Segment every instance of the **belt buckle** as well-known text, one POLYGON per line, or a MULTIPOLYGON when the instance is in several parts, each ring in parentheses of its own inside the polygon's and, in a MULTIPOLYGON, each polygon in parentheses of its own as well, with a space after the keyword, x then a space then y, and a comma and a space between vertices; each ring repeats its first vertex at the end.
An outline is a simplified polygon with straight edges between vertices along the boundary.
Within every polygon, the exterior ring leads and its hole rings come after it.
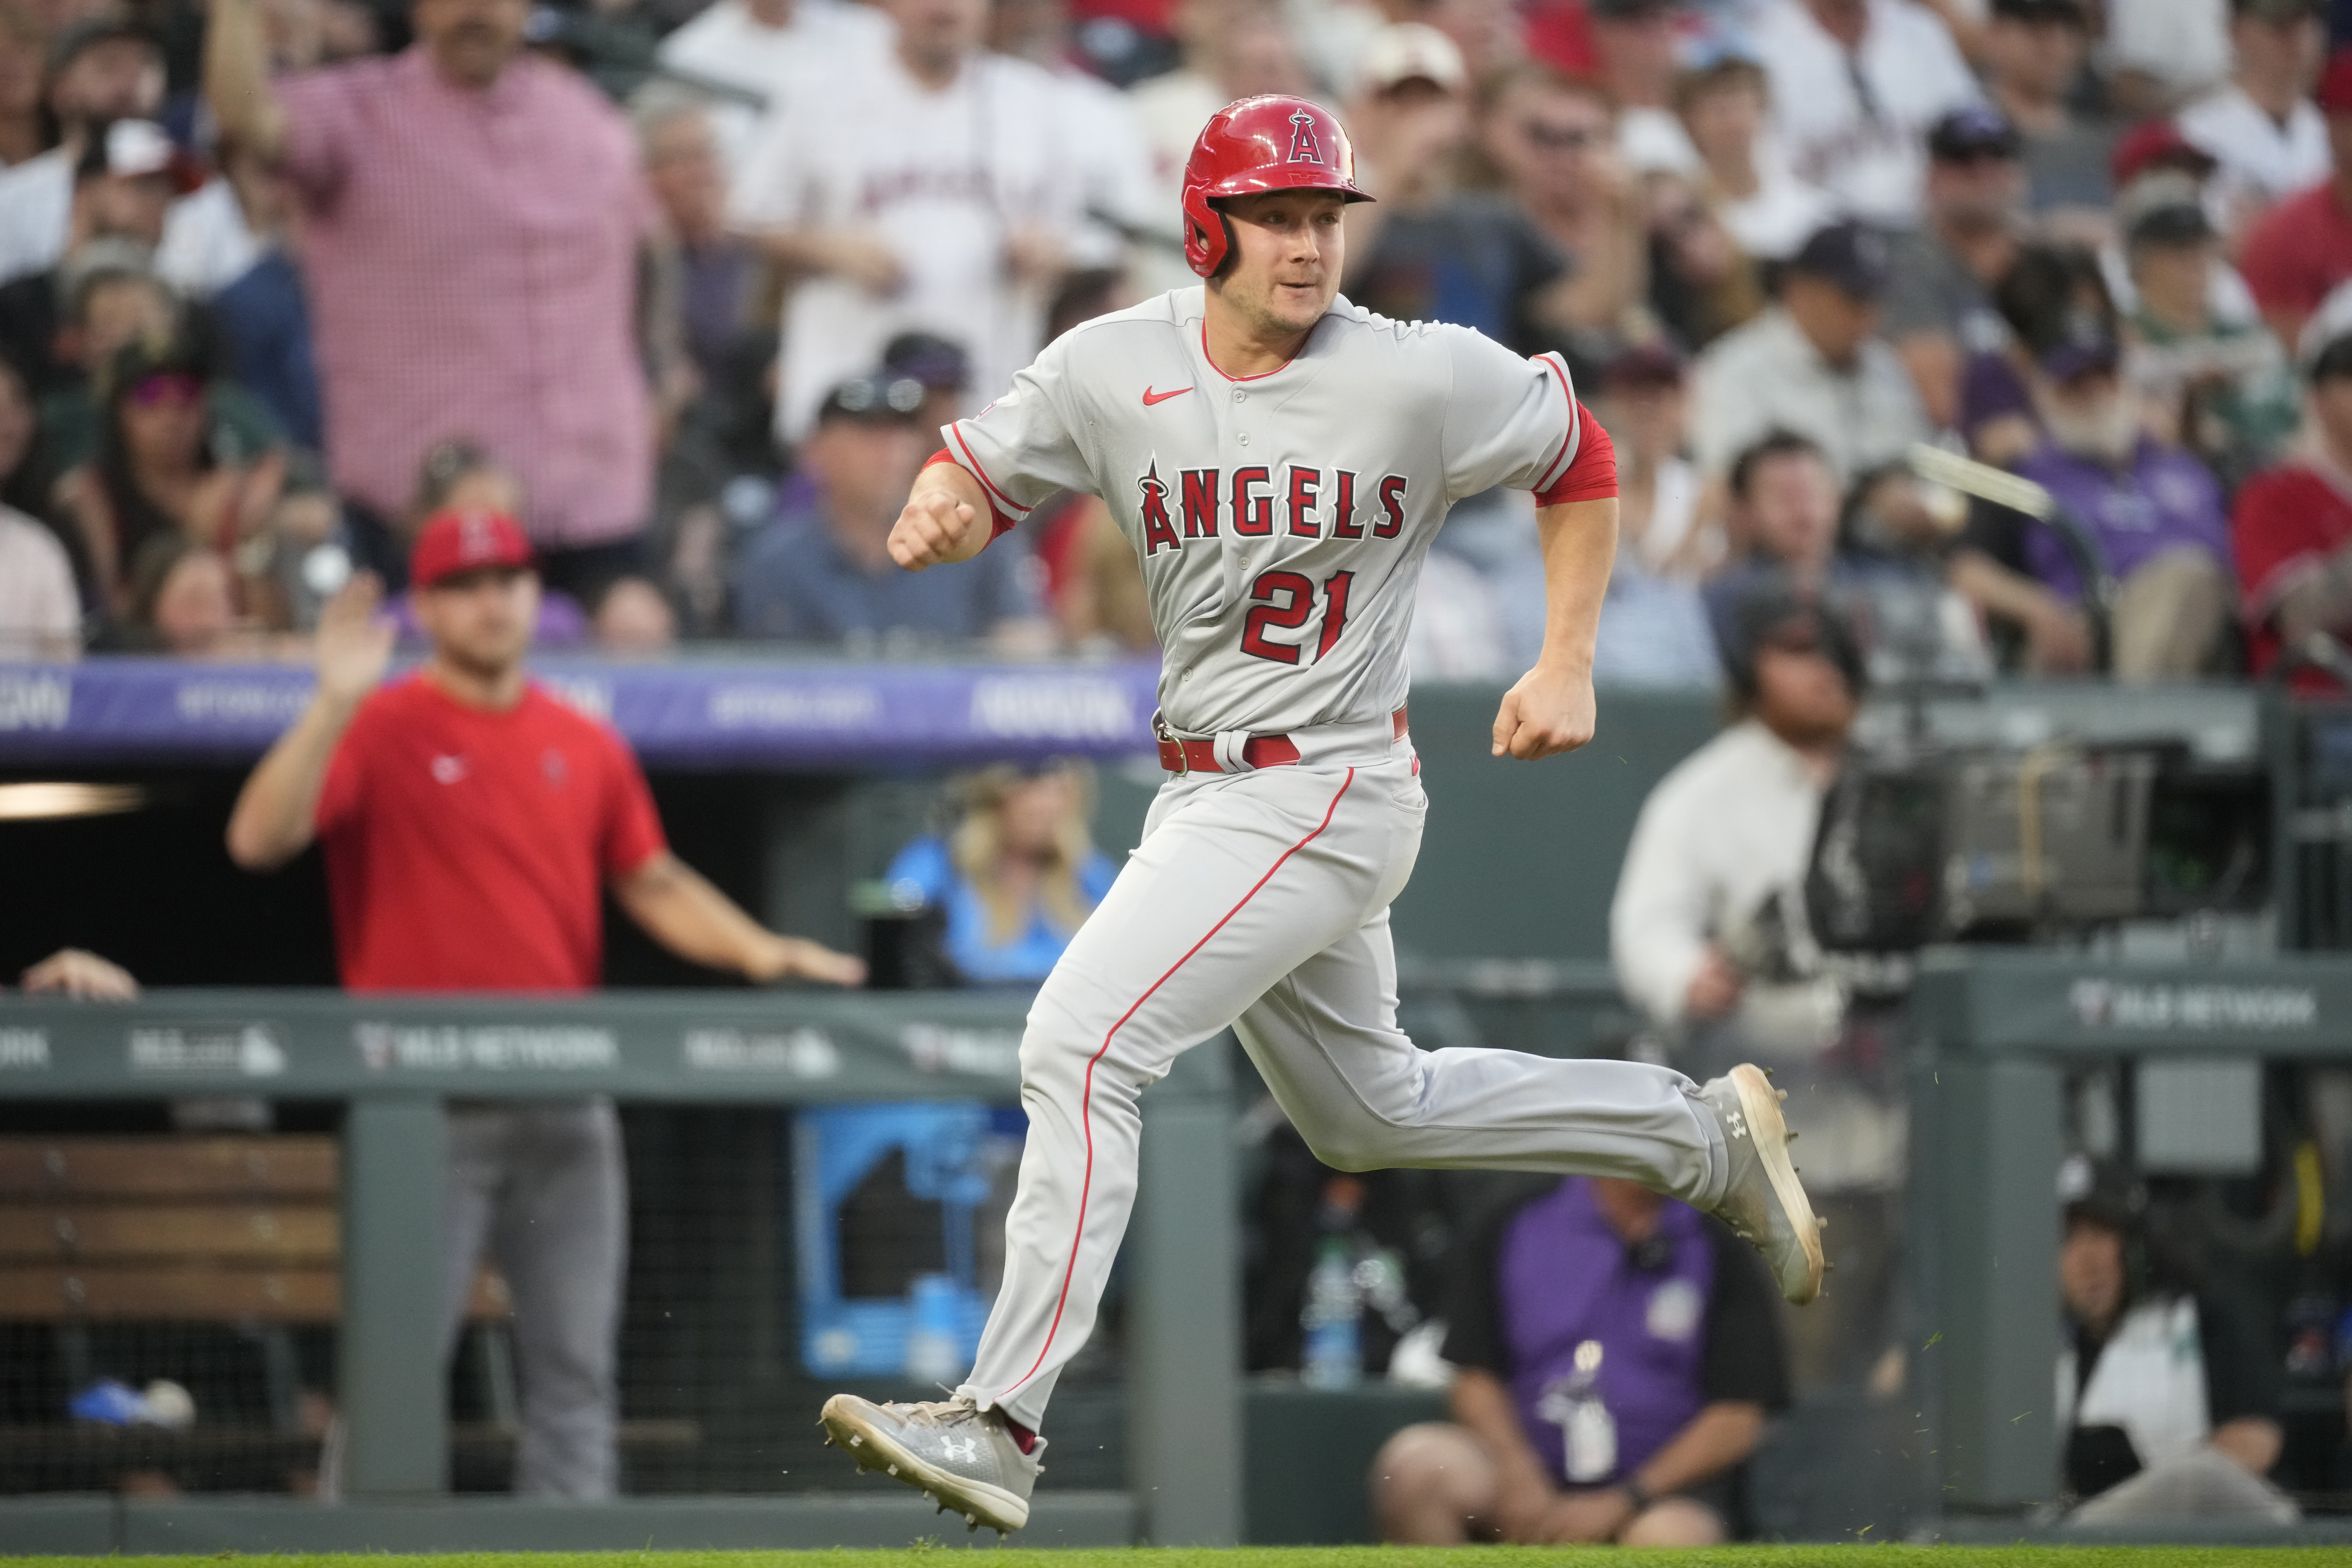
POLYGON ((1156 710, 1151 721, 1156 742, 1161 746, 1163 758, 1171 748, 1177 764, 1173 771, 1180 777, 1188 776, 1190 772, 1189 756, 1182 742, 1166 722, 1163 714, 1156 710))

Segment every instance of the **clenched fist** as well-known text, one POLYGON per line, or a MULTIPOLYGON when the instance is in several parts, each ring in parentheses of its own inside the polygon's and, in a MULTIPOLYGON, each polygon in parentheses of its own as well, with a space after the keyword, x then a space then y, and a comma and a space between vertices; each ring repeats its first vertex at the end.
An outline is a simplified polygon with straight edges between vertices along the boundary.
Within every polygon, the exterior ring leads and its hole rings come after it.
POLYGON ((887 540, 887 550, 893 561, 902 568, 916 572, 932 565, 966 560, 987 542, 989 524, 981 519, 979 507, 958 498, 943 488, 919 488, 907 502, 887 540))
POLYGON ((1590 674, 1573 674, 1539 666, 1522 678, 1504 697, 1492 732, 1492 755, 1534 760, 1580 748, 1592 738, 1596 721, 1596 703, 1590 674))

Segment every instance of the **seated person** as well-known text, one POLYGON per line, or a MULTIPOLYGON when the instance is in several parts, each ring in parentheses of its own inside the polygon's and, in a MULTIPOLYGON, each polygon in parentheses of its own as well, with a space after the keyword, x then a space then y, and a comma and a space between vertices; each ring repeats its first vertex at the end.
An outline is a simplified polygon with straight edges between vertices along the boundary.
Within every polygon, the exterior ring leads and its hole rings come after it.
POLYGON ((1685 455, 1688 413, 1684 363, 1670 346, 1659 344, 1622 352, 1611 361, 1604 373, 1599 413, 1615 440, 1621 494, 1619 548, 1599 622, 1593 668, 1595 680, 1604 685, 1712 688, 1720 677, 1715 641, 1695 581, 1720 543, 1719 530, 1701 522, 1703 482, 1685 455))
POLYGON ((1449 1395, 1454 1422, 1411 1426, 1390 1438, 1370 1467, 1373 1511, 1384 1541, 1400 1543, 1615 1542, 1629 1545, 1706 1545, 1727 1539, 1741 1521, 1744 1468, 1770 1413, 1790 1402, 1771 1283, 1727 1227, 1627 1180, 1570 1176, 1500 1212, 1465 1237, 1454 1263, 1456 1291, 1443 1354, 1458 1368, 1449 1395))
POLYGON ((1709 344, 1694 372, 1694 432, 1696 459, 1712 477, 1726 473, 1737 455, 1778 426, 1802 434, 1826 455, 1838 483, 1902 458, 1909 446, 1933 434, 1927 416, 1898 355, 1881 332, 1881 300, 1892 284, 1892 260, 1884 237, 1855 223, 1839 222, 1817 231, 1788 262, 1780 279, 1776 306, 1709 344))
POLYGON ((2064 1493, 2079 1501, 2067 1517, 2073 1523, 2099 1524, 2200 1517, 2287 1522, 2298 1517, 2295 1505, 2263 1478, 2282 1449, 2278 1375, 2259 1333, 2226 1296, 2154 1285, 2143 1279, 2135 1190, 2117 1174, 2077 1153, 2060 1169, 2060 1198, 2066 1204, 2058 1269, 2064 1319, 2056 1388, 2064 1493))
MULTIPOLYGON (((2214 669, 2233 623, 2229 526, 2221 489, 2210 471, 2189 453, 2150 434, 2120 376, 2121 348, 2109 320, 2072 313, 2028 336, 2026 382, 2044 436, 2041 446, 2017 465, 2017 473, 2043 486, 2091 535, 2118 586, 2111 614, 2109 669, 2121 681, 2147 681, 2190 677, 2214 669)), ((2062 535, 2048 524, 2032 523, 2023 530, 2023 558, 2033 577, 2062 600, 2079 603, 2084 591, 2084 574, 2062 535)))
MULTIPOLYGON (((2307 370, 2313 438, 2305 454, 2250 479, 2238 497, 2232 535, 2253 669, 2264 674, 2316 632, 2341 639, 2352 637, 2352 333, 2345 333, 2322 346, 2307 370)), ((2326 691, 2336 683, 2316 668, 2305 667, 2294 676, 2297 687, 2326 691)))
POLYGON ((2137 303, 2126 321, 2130 342, 2124 366, 2131 387, 2164 413, 2179 441, 2224 476, 2242 477, 2272 460, 2295 432, 2302 411, 2292 369, 2277 340, 2257 320, 2227 318, 2214 309, 2215 279, 2222 265, 2219 240, 2192 181, 2184 175, 2144 177, 2123 210, 2126 264, 2137 303))
POLYGON ((1708 616, 1718 646, 1728 646, 1738 605, 1763 587, 1774 584, 1832 601, 1851 622, 1876 679, 1895 679, 1919 674, 1977 679, 1990 669, 1979 627, 1964 602, 1944 586, 1940 551, 1917 542, 1931 530, 1916 490, 1897 468, 1859 479, 1852 505, 1843 504, 1837 482, 1820 447, 1806 437, 1774 429, 1738 455, 1727 476, 1734 535, 1745 541, 1745 552, 1704 591, 1708 616))
POLYGON ((159 342, 141 340, 121 349, 108 367, 96 452, 58 481, 58 500, 76 526, 104 603, 117 615, 129 610, 131 563, 152 538, 174 533, 236 562, 238 606, 245 616, 265 626, 284 626, 284 607, 271 565, 275 558, 274 520, 286 477, 282 452, 247 448, 214 415, 215 391, 224 382, 210 353, 182 332, 159 342))
POLYGON ((961 818, 945 836, 928 835, 906 846, 884 874, 895 901, 940 910, 945 915, 945 955, 967 984, 1041 983, 1116 877, 1117 867, 1092 845, 1087 824, 1092 792, 1082 765, 1063 761, 1033 772, 1003 763, 977 773, 964 787, 961 818))
POLYGON ((986 641, 1007 652, 1042 651, 1052 640, 1029 580, 1028 555, 1008 539, 970 561, 919 573, 902 572, 887 555, 887 537, 938 436, 920 421, 927 389, 911 376, 876 376, 846 381, 829 394, 798 457, 814 482, 813 501, 804 510, 790 503, 746 544, 737 563, 735 624, 740 636, 861 652, 986 641))

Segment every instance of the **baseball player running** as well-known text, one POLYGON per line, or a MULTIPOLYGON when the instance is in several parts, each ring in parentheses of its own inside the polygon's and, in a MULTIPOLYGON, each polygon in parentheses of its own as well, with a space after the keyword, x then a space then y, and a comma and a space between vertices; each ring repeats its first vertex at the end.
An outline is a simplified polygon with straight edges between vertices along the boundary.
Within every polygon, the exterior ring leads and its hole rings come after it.
POLYGON ((1722 1217, 1760 1249, 1790 1301, 1810 1301, 1822 1284, 1819 1226, 1791 1165, 1776 1092, 1750 1065, 1703 1086, 1658 1066, 1456 1048, 1424 1052, 1399 1030, 1388 909, 1412 872, 1427 809, 1406 724, 1406 636, 1419 567, 1452 502, 1502 484, 1535 492, 1549 614, 1541 659, 1504 698, 1492 731, 1495 755, 1533 760, 1580 747, 1594 732, 1591 653, 1617 530, 1613 447, 1582 408, 1557 354, 1525 360, 1468 329, 1384 320, 1339 298, 1345 204, 1360 200, 1348 139, 1330 114, 1301 99, 1270 96, 1237 101, 1209 121, 1189 161, 1182 195, 1188 260, 1205 283, 1081 325, 1049 345, 991 407, 945 428, 947 446, 919 475, 888 545, 908 570, 967 559, 1062 489, 1102 497, 1139 553, 1163 653, 1157 731, 1165 784, 1135 852, 1038 994, 1020 1049, 1029 1133, 1006 1229, 1006 1270, 969 1379, 950 1400, 901 1405, 836 1394, 822 1411, 829 1439, 966 1518, 1007 1532, 1024 1524, 1045 1442, 1036 1435, 1059 1372, 1086 1341, 1135 1194, 1141 1092, 1181 1053, 1230 1026, 1317 1156, 1337 1168, 1489 1168, 1631 1178, 1722 1217))

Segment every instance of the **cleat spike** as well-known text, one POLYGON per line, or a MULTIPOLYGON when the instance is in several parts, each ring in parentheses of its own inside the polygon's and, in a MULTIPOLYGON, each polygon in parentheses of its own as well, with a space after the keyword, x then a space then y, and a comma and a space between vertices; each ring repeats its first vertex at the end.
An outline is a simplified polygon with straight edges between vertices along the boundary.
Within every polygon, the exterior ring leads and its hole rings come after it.
POLYGON ((1775 1075, 1775 1069, 1768 1067, 1759 1069, 1768 1079, 1772 1079, 1775 1075))
POLYGON ((850 1447, 862 1447, 863 1443, 862 1435, 853 1435, 850 1439, 850 1447))
POLYGON ((975 1514, 967 1514, 965 1517, 968 1528, 976 1531, 978 1521, 975 1514))
POLYGON ((1820 1230, 1828 1228, 1830 1221, 1825 1217, 1816 1216, 1816 1229, 1820 1230))
POLYGON ((1776 1090, 1778 1100, 1784 1103, 1788 1098, 1788 1091, 1784 1089, 1780 1090, 1776 1090))
POLYGON ((896 1477, 898 1472, 898 1467, 894 1463, 887 1467, 887 1475, 891 1477, 896 1477))

